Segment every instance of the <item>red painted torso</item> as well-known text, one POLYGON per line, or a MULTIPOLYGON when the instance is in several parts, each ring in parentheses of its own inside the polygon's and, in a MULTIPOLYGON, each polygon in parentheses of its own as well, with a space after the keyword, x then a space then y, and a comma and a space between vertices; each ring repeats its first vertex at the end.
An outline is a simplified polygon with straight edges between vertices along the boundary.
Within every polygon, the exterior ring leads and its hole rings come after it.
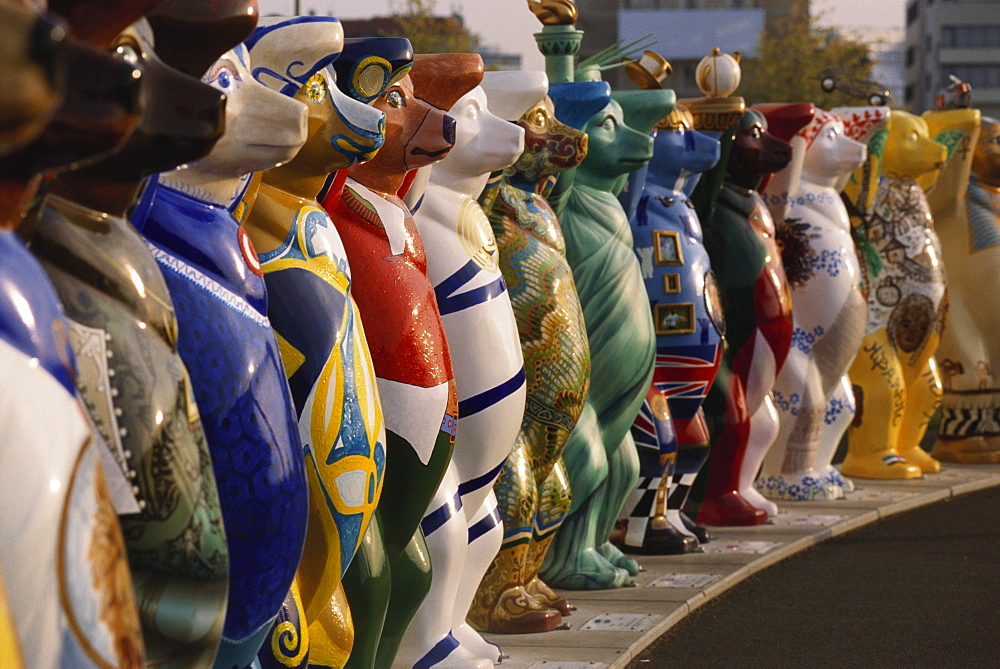
POLYGON ((426 275, 427 264, 425 251, 411 216, 402 201, 394 196, 383 197, 368 190, 350 180, 339 197, 326 199, 323 204, 330 212, 340 234, 353 269, 352 292, 359 307, 377 377, 421 387, 435 386, 453 379, 452 365, 433 287, 426 275))

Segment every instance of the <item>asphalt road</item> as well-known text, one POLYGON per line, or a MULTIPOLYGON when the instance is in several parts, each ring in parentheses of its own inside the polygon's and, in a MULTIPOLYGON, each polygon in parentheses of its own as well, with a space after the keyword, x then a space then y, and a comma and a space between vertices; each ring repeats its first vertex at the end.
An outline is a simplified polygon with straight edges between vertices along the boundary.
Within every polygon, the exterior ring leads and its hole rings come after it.
POLYGON ((998 487, 949 499, 877 522, 799 553, 753 576, 692 613, 629 665, 629 669, 667 668, 854 667, 900 668, 929 667, 1000 667, 1000 491, 998 487))

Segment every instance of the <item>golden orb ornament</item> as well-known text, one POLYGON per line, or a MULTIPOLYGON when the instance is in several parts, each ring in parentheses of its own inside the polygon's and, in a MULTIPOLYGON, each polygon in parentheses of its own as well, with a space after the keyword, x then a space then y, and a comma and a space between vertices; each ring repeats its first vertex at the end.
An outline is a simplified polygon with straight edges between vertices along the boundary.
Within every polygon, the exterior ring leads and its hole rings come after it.
POLYGON ((738 52, 731 55, 722 53, 719 48, 713 48, 712 53, 701 60, 696 69, 696 81, 701 91, 708 97, 717 98, 727 97, 733 94, 739 86, 741 79, 741 71, 738 52))

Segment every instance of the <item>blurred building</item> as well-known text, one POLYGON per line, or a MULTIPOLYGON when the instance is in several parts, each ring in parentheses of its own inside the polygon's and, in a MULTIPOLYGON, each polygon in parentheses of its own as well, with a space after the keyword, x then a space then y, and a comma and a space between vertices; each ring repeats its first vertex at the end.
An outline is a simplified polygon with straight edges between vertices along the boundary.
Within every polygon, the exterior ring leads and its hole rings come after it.
POLYGON ((522 54, 504 52, 497 47, 492 45, 480 45, 477 52, 483 57, 484 65, 486 70, 517 70, 522 69, 522 54))
POLYGON ((905 84, 903 100, 911 110, 918 113, 934 106, 935 95, 948 85, 951 74, 971 84, 973 105, 987 115, 1000 118, 1000 4, 995 0, 909 0, 906 5, 905 84))
MULTIPOLYGON (((630 42, 648 36, 655 44, 651 48, 670 60, 674 73, 664 85, 675 90, 679 97, 701 96, 695 82, 694 73, 698 61, 716 46, 727 52, 739 51, 746 57, 754 56, 760 31, 787 15, 796 4, 809 5, 808 0, 575 0, 581 16, 575 26, 585 32, 579 58, 584 59, 618 41, 630 42)), ((607 73, 606 79, 616 86, 622 86, 627 79, 619 70, 607 73)))

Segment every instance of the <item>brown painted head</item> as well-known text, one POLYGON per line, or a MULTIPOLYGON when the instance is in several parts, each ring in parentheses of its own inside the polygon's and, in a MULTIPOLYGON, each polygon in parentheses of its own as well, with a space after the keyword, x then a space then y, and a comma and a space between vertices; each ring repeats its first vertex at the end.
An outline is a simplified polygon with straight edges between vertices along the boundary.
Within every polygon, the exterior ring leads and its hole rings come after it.
POLYGON ((130 64, 114 56, 68 35, 61 47, 65 83, 62 102, 37 138, 0 161, 0 180, 26 182, 42 172, 74 169, 107 155, 121 145, 136 127, 139 111, 140 72, 130 64))
POLYGON ((407 171, 436 162, 447 155, 455 141, 455 121, 444 112, 482 81, 484 69, 482 59, 478 54, 436 54, 415 56, 410 74, 388 88, 372 105, 386 114, 386 141, 374 159, 350 169, 350 175, 371 188, 384 193, 396 193, 407 171))
POLYGON ((162 3, 164 0, 48 0, 49 11, 65 19, 75 36, 99 48, 108 48, 120 33, 162 3))
POLYGON ((26 144, 42 132, 61 103, 65 78, 63 52, 66 30, 63 24, 39 15, 33 10, 13 4, 0 3, 0 64, 0 90, 4 91, 0 99, 0 154, 6 154, 26 144))
POLYGON ((150 174, 170 169, 205 156, 222 134, 224 127, 225 97, 211 86, 171 68, 162 62, 153 50, 152 35, 145 22, 141 21, 117 36, 111 46, 113 51, 142 72, 141 100, 143 109, 139 126, 122 149, 103 161, 87 168, 88 178, 119 183, 135 182, 150 174))
POLYGON ((791 148, 789 143, 780 139, 768 131, 768 121, 762 113, 753 109, 747 109, 738 123, 727 166, 727 180, 747 188, 756 188, 763 176, 782 170, 791 160, 791 148))
POLYGON ((201 78, 210 66, 224 53, 249 37, 258 23, 258 0, 166 0, 146 17, 154 34, 157 54, 165 63, 193 77, 201 78))

